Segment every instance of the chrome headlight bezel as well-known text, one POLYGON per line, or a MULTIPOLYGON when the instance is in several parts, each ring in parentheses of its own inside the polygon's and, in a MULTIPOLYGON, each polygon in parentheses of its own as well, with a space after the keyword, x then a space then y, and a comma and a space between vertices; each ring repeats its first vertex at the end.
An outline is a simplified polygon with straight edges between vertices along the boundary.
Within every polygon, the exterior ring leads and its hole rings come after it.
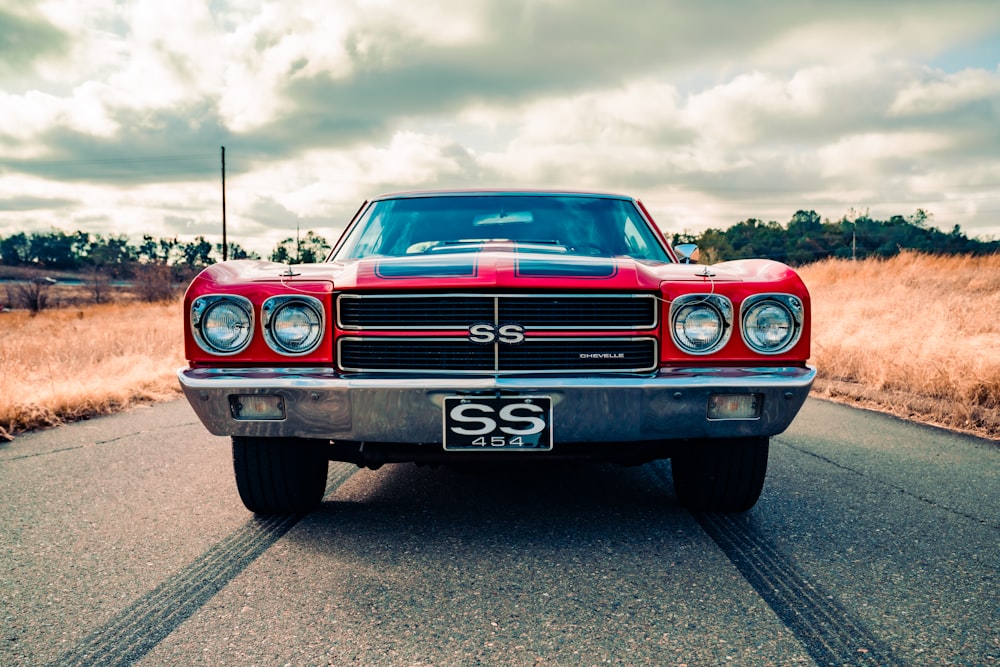
POLYGON ((315 351, 324 338, 326 329, 326 319, 325 310, 321 301, 315 297, 303 295, 281 295, 266 299, 261 308, 262 329, 265 341, 273 351, 286 356, 302 356, 315 351), (304 314, 311 320, 310 327, 311 331, 306 339, 307 344, 294 348, 276 332, 275 328, 281 317, 289 309, 296 309, 304 314))
POLYGON ((242 296, 225 294, 202 295, 193 300, 190 309, 190 327, 194 338, 197 344, 203 351, 218 356, 230 356, 240 353, 248 347, 253 339, 254 329, 254 310, 250 300, 242 296), (225 306, 230 306, 236 309, 232 311, 242 322, 243 333, 236 337, 236 343, 231 346, 222 346, 214 336, 205 332, 206 322, 216 309, 225 306))
POLYGON ((741 335, 748 348, 757 353, 765 355, 777 355, 788 351, 798 343, 801 337, 804 321, 804 305, 802 299, 792 294, 759 294, 748 298, 742 303, 740 319, 741 327, 741 335), (751 333, 755 328, 752 322, 764 309, 770 307, 779 309, 787 316, 788 326, 788 332, 780 342, 770 346, 761 343, 761 337, 751 333))
POLYGON ((732 333, 734 309, 732 303, 727 297, 716 294, 687 294, 673 299, 670 306, 669 321, 670 335, 676 347, 685 353, 698 356, 711 354, 723 348, 728 342, 732 333), (692 339, 685 326, 692 317, 706 316, 718 322, 718 333, 709 341, 700 345, 692 339))

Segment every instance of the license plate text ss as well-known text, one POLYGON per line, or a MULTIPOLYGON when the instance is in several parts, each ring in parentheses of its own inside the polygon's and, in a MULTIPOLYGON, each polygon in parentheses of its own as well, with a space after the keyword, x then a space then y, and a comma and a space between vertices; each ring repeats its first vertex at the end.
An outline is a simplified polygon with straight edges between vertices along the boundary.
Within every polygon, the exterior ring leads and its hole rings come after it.
POLYGON ((500 450, 547 451, 552 448, 551 398, 546 396, 519 396, 495 398, 451 396, 444 399, 444 449, 448 451, 495 451, 500 450))

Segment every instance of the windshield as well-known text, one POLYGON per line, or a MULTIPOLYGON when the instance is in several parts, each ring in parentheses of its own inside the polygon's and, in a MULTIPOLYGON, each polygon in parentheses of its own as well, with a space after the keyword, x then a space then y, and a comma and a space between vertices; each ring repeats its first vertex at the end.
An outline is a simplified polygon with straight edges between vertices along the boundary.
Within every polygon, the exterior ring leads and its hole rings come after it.
POLYGON ((483 244, 508 243, 533 251, 598 256, 628 256, 636 259, 669 262, 669 257, 632 202, 615 198, 569 195, 529 195, 498 194, 494 195, 446 195, 379 200, 370 205, 336 253, 334 259, 356 259, 372 256, 401 256, 427 253, 436 254, 482 248, 483 244))

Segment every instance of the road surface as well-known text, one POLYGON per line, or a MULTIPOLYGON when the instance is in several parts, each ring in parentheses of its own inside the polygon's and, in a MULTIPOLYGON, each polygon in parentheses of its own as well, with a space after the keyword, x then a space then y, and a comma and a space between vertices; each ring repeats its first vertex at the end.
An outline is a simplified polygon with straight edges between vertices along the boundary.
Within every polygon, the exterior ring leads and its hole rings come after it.
POLYGON ((208 435, 182 400, 23 436, 0 448, 0 665, 47 665, 990 665, 1000 664, 1000 445, 812 399, 788 432, 772 440, 770 472, 760 503, 744 516, 689 512, 676 505, 666 461, 630 469, 604 465, 520 466, 489 473, 392 465, 373 472, 333 463, 323 507, 308 515, 258 520, 244 510, 233 487, 228 440, 208 435))

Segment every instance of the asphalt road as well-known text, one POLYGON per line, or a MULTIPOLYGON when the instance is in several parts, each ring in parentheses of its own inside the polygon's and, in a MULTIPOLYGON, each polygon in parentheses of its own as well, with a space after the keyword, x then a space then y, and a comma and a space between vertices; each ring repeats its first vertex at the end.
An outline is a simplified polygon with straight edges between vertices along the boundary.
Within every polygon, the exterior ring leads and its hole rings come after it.
POLYGON ((391 465, 373 472, 333 463, 324 506, 309 515, 257 520, 242 508, 232 481, 228 440, 208 435, 182 400, 28 435, 0 447, 0 665, 855 665, 1000 665, 1000 445, 811 399, 789 432, 772 440, 770 472, 762 500, 747 515, 693 514, 676 505, 666 462, 634 468, 603 466, 514 467, 488 473, 391 465))

